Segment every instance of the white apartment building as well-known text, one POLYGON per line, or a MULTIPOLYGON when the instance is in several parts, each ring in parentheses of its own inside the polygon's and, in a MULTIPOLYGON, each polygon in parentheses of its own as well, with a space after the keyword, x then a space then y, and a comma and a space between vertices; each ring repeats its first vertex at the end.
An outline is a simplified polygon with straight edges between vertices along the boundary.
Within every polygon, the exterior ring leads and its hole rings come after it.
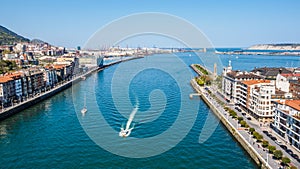
POLYGON ((286 92, 290 92, 290 82, 292 81, 296 81, 300 78, 300 74, 299 73, 293 74, 295 73, 287 73, 285 74, 278 74, 276 78, 276 88, 279 90, 286 92))
POLYGON ((273 105, 271 101, 276 98, 272 97, 272 96, 276 94, 275 91, 275 85, 269 80, 250 80, 248 81, 242 81, 240 91, 237 96, 238 96, 238 102, 243 109, 245 110, 260 122, 266 123, 272 121, 273 115, 273 105))
POLYGON ((252 80, 258 80, 263 78, 251 72, 246 72, 236 71, 232 70, 231 62, 229 60, 229 66, 224 68, 223 70, 222 87, 222 92, 224 96, 227 101, 233 103, 233 104, 238 103, 238 93, 240 93, 241 83, 239 82, 243 81, 252 80))

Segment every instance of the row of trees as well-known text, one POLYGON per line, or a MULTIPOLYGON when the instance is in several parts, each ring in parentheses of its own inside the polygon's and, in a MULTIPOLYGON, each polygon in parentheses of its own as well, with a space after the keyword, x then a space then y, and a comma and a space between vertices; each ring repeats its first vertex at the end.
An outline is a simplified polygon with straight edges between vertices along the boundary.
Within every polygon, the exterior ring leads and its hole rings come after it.
MULTIPOLYGON (((256 132, 254 128, 250 128, 249 131, 257 141, 258 142, 260 142, 262 147, 267 149, 267 151, 271 154, 273 154, 273 157, 278 160, 282 160, 280 161, 285 165, 289 164, 291 161, 288 157, 284 157, 282 151, 280 150, 276 150, 276 147, 270 144, 269 143, 267 140, 264 140, 262 135, 257 132, 256 132)), ((293 168, 292 166, 291 168, 293 168)))
MULTIPOLYGON (((282 160, 280 161, 285 165, 289 164, 291 161, 288 157, 284 157, 282 151, 280 150, 276 150, 276 147, 270 144, 269 143, 268 141, 263 139, 263 135, 262 135, 257 132, 256 132, 254 128, 249 128, 250 126, 244 121, 243 117, 239 116, 237 116, 237 113, 233 110, 227 107, 224 107, 225 110, 228 111, 229 115, 233 118, 238 120, 238 121, 242 128, 243 127, 248 128, 249 132, 256 140, 256 142, 261 143, 261 145, 262 147, 267 149, 267 151, 271 154, 273 154, 274 158, 278 160, 282 160)), ((289 168, 297 169, 293 166, 289 168)))
POLYGON ((203 73, 201 74, 208 75, 209 75, 208 71, 199 65, 196 64, 195 67, 203 73))

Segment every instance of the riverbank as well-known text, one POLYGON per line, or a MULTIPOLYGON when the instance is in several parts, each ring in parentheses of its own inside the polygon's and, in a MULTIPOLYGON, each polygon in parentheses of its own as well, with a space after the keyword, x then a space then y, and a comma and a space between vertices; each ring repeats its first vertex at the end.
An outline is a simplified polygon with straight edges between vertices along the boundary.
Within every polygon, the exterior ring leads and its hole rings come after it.
POLYGON ((0 121, 1 121, 26 109, 36 104, 53 96, 70 87, 74 84, 79 82, 89 76, 93 73, 96 72, 101 71, 106 68, 122 62, 130 61, 131 60, 143 58, 144 57, 132 57, 134 58, 130 58, 114 62, 111 63, 100 68, 98 67, 93 67, 89 70, 86 72, 73 78, 73 79, 57 86, 39 95, 32 98, 28 98, 28 99, 22 102, 16 104, 10 107, 4 108, 0 113, 0 121))
POLYGON ((238 127, 235 128, 233 124, 228 120, 228 113, 227 115, 227 119, 225 116, 225 111, 221 112, 220 108, 222 107, 212 102, 212 98, 209 98, 209 94, 204 88, 199 86, 195 80, 196 79, 192 79, 191 81, 191 85, 197 93, 199 93, 201 97, 204 101, 210 108, 214 113, 220 120, 227 129, 232 135, 248 153, 251 157, 256 163, 261 168, 265 168, 270 169, 272 168, 266 161, 253 147, 239 132, 238 129, 238 127))

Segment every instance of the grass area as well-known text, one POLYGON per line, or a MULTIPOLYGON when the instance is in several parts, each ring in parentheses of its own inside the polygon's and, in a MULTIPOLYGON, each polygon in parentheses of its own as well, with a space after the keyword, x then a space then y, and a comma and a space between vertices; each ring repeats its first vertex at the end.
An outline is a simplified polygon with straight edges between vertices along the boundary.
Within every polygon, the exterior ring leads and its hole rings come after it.
POLYGON ((199 65, 194 65, 197 69, 201 71, 204 75, 208 75, 209 74, 207 70, 203 68, 199 65))

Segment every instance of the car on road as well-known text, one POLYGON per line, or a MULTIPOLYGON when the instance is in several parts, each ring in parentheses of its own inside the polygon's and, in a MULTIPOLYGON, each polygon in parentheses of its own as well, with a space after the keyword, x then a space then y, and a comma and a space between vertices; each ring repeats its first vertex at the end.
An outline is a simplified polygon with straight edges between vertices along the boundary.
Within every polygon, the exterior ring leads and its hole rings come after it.
POLYGON ((243 116, 247 115, 245 114, 247 113, 242 113, 243 116))
POLYGON ((269 137, 273 136, 269 133, 265 134, 269 137))
POLYGON ((288 149, 287 148, 286 152, 291 155, 294 154, 292 150, 288 149))
POLYGON ((278 139, 277 138, 273 136, 269 137, 274 141, 278 139))
POLYGON ((251 120, 251 117, 247 117, 248 120, 251 120))
POLYGON ((281 141, 276 139, 275 142, 276 144, 281 145, 283 143, 281 141))
POLYGON ((287 150, 287 146, 283 145, 280 145, 280 146, 283 150, 287 150))
POLYGON ((264 130, 263 133, 267 135, 268 133, 269 132, 264 130))
POLYGON ((295 159, 298 160, 299 158, 300 157, 296 154, 294 154, 290 155, 295 159))

